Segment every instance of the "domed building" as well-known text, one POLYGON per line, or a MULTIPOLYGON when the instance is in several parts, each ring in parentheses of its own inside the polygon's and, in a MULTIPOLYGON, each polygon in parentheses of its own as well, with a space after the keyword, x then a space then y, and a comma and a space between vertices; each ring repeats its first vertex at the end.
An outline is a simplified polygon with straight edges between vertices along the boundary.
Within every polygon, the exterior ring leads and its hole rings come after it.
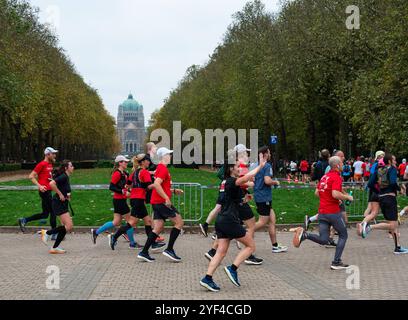
POLYGON ((146 133, 145 128, 144 115, 143 110, 143 106, 136 101, 130 93, 128 99, 119 105, 117 121, 117 133, 121 143, 122 147, 122 154, 135 155, 139 153, 144 152, 144 145, 146 133))

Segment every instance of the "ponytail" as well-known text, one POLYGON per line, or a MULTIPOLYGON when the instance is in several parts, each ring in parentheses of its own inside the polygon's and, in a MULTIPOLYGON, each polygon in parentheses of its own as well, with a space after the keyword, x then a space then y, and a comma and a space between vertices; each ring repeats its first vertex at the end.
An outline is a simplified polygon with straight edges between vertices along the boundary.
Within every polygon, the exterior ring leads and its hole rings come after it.
POLYGON ((54 179, 65 173, 68 167, 71 162, 70 160, 63 160, 59 168, 53 171, 53 175, 54 179))
POLYGON ((136 172, 140 167, 139 161, 138 160, 138 156, 134 156, 132 159, 133 166, 132 171, 132 172, 136 172))

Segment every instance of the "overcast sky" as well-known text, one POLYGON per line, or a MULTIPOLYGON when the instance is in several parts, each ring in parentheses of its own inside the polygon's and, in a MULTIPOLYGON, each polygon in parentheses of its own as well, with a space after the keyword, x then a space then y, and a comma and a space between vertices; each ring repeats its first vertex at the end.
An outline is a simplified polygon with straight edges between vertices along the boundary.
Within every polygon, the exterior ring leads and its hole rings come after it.
MULTIPOLYGON (((40 9, 40 21, 51 23, 60 40, 60 44, 65 50, 78 71, 91 86, 97 89, 108 111, 116 118, 118 105, 127 98, 129 91, 144 107, 146 124, 153 111, 160 108, 171 90, 177 87, 177 83, 184 75, 187 68, 194 64, 202 65, 221 41, 228 26, 232 21, 232 15, 243 8, 247 0, 36 0, 30 0, 30 3, 40 9)), ((264 0, 267 10, 275 12, 279 11, 279 0, 264 0)))

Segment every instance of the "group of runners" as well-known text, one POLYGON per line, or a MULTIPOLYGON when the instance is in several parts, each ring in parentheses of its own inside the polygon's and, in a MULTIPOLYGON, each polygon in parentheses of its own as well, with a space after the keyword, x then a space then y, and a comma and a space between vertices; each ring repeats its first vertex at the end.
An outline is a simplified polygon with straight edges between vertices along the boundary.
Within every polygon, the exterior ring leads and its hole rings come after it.
MULTIPOLYGON (((272 205, 272 188, 280 183, 273 179, 272 168, 270 164, 271 154, 267 146, 258 149, 259 161, 250 166, 248 154, 251 150, 242 145, 238 145, 228 152, 222 168, 218 174, 220 178, 219 193, 216 205, 200 228, 203 235, 208 238, 209 225, 215 221, 214 241, 211 248, 204 256, 210 261, 206 275, 200 280, 200 285, 215 293, 221 289, 213 280, 214 273, 228 252, 231 241, 235 240, 240 250, 232 264, 223 269, 234 286, 239 286, 238 269, 242 263, 250 265, 259 265, 263 263, 263 259, 256 257, 255 232, 267 226, 273 253, 286 252, 289 248, 278 243, 276 231, 276 218, 272 205), (259 216, 258 222, 249 204, 254 198, 259 216)), ((172 194, 182 195, 183 190, 172 188, 172 180, 168 169, 173 151, 166 148, 157 148, 154 143, 148 143, 146 154, 139 154, 131 160, 121 155, 116 157, 109 189, 113 192, 113 203, 114 211, 113 220, 107 222, 99 228, 91 230, 92 243, 96 244, 99 235, 117 227, 117 232, 108 235, 109 247, 114 251, 120 235, 127 235, 130 249, 141 249, 136 258, 148 262, 156 261, 149 252, 163 250, 163 255, 175 262, 182 261, 174 249, 175 242, 182 231, 184 223, 180 214, 171 202, 172 194), (134 239, 134 229, 141 219, 144 223, 147 239, 144 245, 138 245, 134 239), (170 220, 173 224, 167 245, 161 236, 166 220, 170 220), (151 204, 153 211, 153 219, 149 216, 146 205, 151 204), (126 172, 130 161, 134 162, 131 175, 126 172), (126 200, 130 198, 130 208, 126 200)), ((342 173, 345 157, 343 151, 336 151, 332 157, 327 150, 322 150, 323 158, 317 165, 319 175, 315 195, 320 198, 318 214, 312 217, 305 216, 304 226, 296 229, 293 240, 293 246, 298 249, 303 241, 309 240, 321 245, 335 248, 335 254, 330 269, 337 270, 350 268, 341 260, 347 241, 347 216, 345 204, 355 199, 343 189, 342 173), (319 225, 319 234, 310 233, 308 230, 311 223, 317 221, 319 225), (338 242, 334 241, 334 234, 338 233, 338 242)), ((73 226, 69 208, 71 197, 70 177, 75 170, 71 161, 64 160, 56 171, 52 169, 59 151, 49 147, 44 151, 45 159, 38 164, 30 175, 32 182, 37 185, 42 202, 42 213, 18 220, 21 230, 25 231, 26 223, 50 217, 51 230, 41 230, 41 239, 46 245, 50 239, 55 241, 49 252, 53 254, 62 254, 66 252, 60 245, 66 234, 72 230, 73 226), (56 217, 60 218, 61 226, 57 227, 56 217)), ((394 254, 406 254, 408 250, 400 246, 398 225, 399 217, 408 214, 408 207, 398 213, 397 200, 397 193, 401 191, 397 181, 396 161, 394 156, 378 150, 370 174, 370 178, 367 186, 370 191, 369 201, 364 220, 357 226, 358 234, 365 238, 373 230, 387 230, 394 241, 394 254), (386 222, 371 224, 381 210, 386 222)))

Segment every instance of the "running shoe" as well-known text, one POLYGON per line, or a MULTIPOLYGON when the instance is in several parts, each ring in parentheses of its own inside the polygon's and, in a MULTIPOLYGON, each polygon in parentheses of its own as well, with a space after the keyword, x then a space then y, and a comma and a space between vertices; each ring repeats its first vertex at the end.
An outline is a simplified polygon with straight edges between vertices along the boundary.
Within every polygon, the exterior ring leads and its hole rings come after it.
POLYGON ((239 250, 243 249, 242 248, 242 244, 237 240, 235 240, 238 251, 239 250))
POLYGON ((250 257, 245 260, 245 264, 250 265, 261 265, 263 263, 263 259, 257 258, 253 255, 250 256, 250 257))
POLYGON ((151 250, 154 252, 160 251, 160 249, 161 249, 167 244, 163 242, 156 242, 152 244, 151 250))
POLYGON ((208 225, 206 224, 202 224, 200 223, 199 225, 201 233, 205 236, 203 237, 208 237, 208 225))
POLYGON ((50 237, 51 241, 56 241, 58 236, 58 234, 55 234, 51 235, 51 239, 50 237))
POLYGON ((159 236, 158 238, 157 236, 156 242, 165 242, 165 238, 159 236))
POLYGON ((227 266, 223 268, 231 281, 235 286, 239 287, 241 286, 239 282, 238 277, 237 271, 234 271, 231 266, 227 266))
POLYGON ((25 218, 20 218, 19 220, 18 218, 18 223, 22 232, 25 233, 26 229, 26 222, 25 218))
POLYGON ((46 232, 48 231, 44 230, 41 230, 41 239, 44 244, 47 245, 47 243, 50 239, 50 237, 46 232))
POLYGON ((400 247, 394 250, 394 254, 399 255, 404 254, 408 254, 408 249, 403 247, 400 247))
POLYGON ((405 210, 402 210, 399 214, 400 217, 402 217, 406 214, 405 210))
POLYGON ((50 254, 64 254, 67 252, 63 249, 58 247, 59 248, 51 248, 49 251, 50 254))
POLYGON ((153 258, 147 253, 140 252, 137 257, 137 258, 146 262, 150 262, 150 263, 155 261, 155 259, 153 258))
POLYGON ((309 228, 310 222, 311 222, 308 215, 305 215, 304 222, 304 230, 306 230, 306 232, 309 228))
POLYGON ((332 262, 331 269, 334 270, 340 270, 349 269, 350 267, 349 265, 345 264, 341 261, 339 262, 332 262))
POLYGON ((213 233, 212 238, 212 240, 215 240, 213 241, 217 240, 217 236, 216 233, 213 233))
POLYGON ((337 246, 336 242, 332 239, 329 239, 328 245, 327 243, 325 246, 327 248, 336 248, 337 246))
POLYGON ((162 254, 167 257, 176 262, 181 262, 182 259, 176 255, 176 254, 174 250, 170 250, 166 249, 162 254))
POLYGON ((136 243, 132 244, 131 242, 129 245, 129 249, 133 249, 131 250, 138 249, 143 249, 144 247, 143 245, 136 243))
POLYGON ((286 246, 284 246, 280 244, 277 244, 279 245, 275 247, 274 245, 272 248, 272 252, 275 253, 279 253, 286 252, 288 251, 288 247, 286 246))
POLYGON ((96 240, 98 236, 96 232, 96 229, 91 229, 92 241, 94 245, 96 244, 96 240))
POLYGON ((371 231, 371 227, 365 223, 363 223, 362 230, 362 237, 365 239, 370 231, 371 231))
POLYGON ((301 227, 300 227, 296 229, 295 234, 293 239, 293 243, 294 247, 299 248, 301 244, 304 239, 304 235, 305 233, 303 228, 301 227))
POLYGON ((216 253, 217 252, 213 249, 211 249, 211 250, 205 253, 205 256, 210 262, 215 255, 216 253))
POLYGON ((109 236, 108 234, 108 239, 109 245, 112 250, 115 250, 115 245, 116 247, 117 242, 114 238, 114 236, 110 234, 109 236))
POLYGON ((218 287, 212 279, 210 280, 205 277, 200 281, 200 285, 209 290, 210 291, 214 292, 218 292, 220 291, 220 287, 218 287))

